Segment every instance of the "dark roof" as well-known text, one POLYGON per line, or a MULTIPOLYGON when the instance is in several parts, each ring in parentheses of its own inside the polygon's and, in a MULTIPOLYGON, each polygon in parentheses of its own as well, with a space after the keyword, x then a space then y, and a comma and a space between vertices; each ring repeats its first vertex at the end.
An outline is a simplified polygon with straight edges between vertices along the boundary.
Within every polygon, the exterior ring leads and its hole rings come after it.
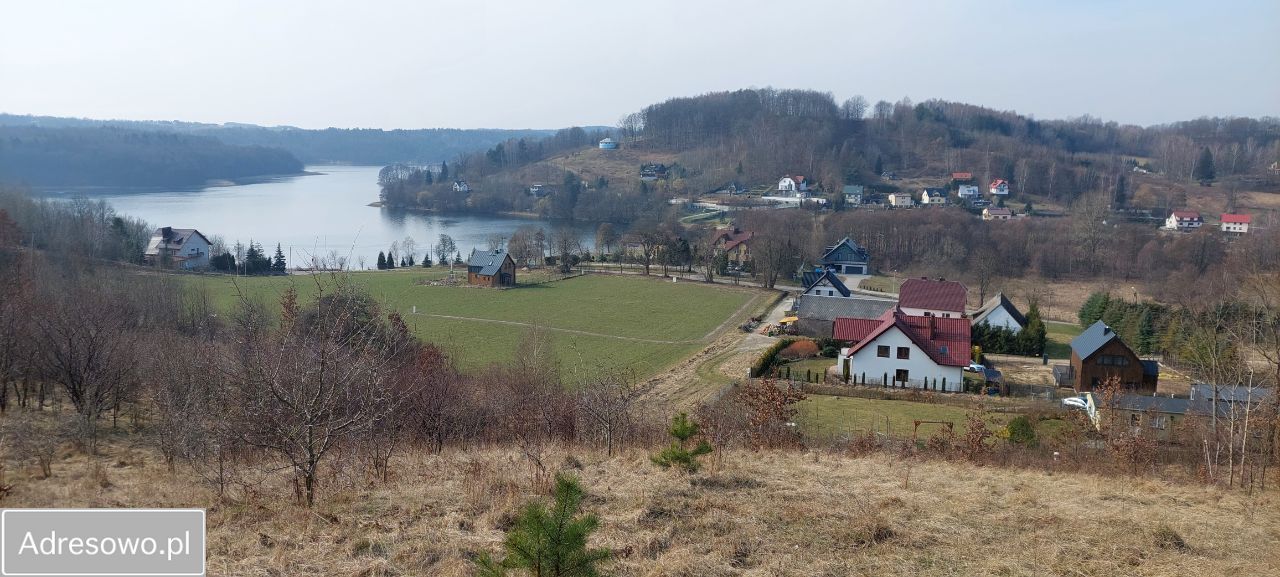
POLYGON ((510 258, 506 250, 504 249, 484 251, 480 251, 473 249, 468 262, 469 269, 474 268, 479 268, 473 272, 481 275, 492 276, 497 274, 506 259, 510 258))
POLYGON ((803 274, 802 279, 804 286, 804 293, 806 294, 813 288, 825 280, 844 297, 849 297, 851 292, 843 282, 831 271, 825 269, 818 271, 808 271, 803 274))
POLYGON ((1192 400, 1157 396, 1149 396, 1126 394, 1118 394, 1110 401, 1110 405, 1106 405, 1104 400, 1104 408, 1108 407, 1125 410, 1136 411, 1151 411, 1159 413, 1176 414, 1186 414, 1192 406, 1192 400))
POLYGON ((1103 322, 1099 320, 1085 330, 1071 341, 1070 345, 1072 349, 1080 359, 1087 359, 1099 349, 1117 337, 1116 332, 1103 322))
POLYGON ((850 239, 846 237, 834 245, 828 247, 818 261, 825 265, 840 262, 859 262, 864 263, 869 259, 869 255, 866 249, 850 239), (839 260, 834 259, 832 255, 839 249, 846 245, 853 250, 855 261, 839 260))
MULTIPOLYGON (((937 364, 948 366, 966 366, 970 363, 971 345, 970 325, 967 318, 942 318, 934 316, 909 316, 895 309, 887 312, 879 319, 880 324, 866 336, 855 334, 846 336, 864 336, 850 349, 850 355, 874 342, 880 335, 895 327, 908 337, 916 346, 922 350, 937 364)), ((842 340, 856 340, 843 338, 842 333, 838 332, 841 326, 838 318, 833 337, 842 340)), ((858 323, 858 329, 866 325, 858 323)))
POLYGON ((818 319, 830 321, 840 318, 876 319, 895 306, 893 301, 859 296, 844 297, 824 296, 810 294, 799 297, 796 306, 796 316, 803 319, 818 319))
POLYGON ((985 322, 990 314, 999 308, 1003 307, 1014 320, 1021 326, 1025 328, 1028 322, 1025 316, 1000 292, 987 301, 973 316, 972 324, 976 325, 985 322))
POLYGON ((192 238, 198 236, 207 244, 211 244, 207 238, 196 229, 190 229, 167 227, 155 229, 150 239, 145 254, 150 255, 158 255, 160 250, 179 251, 192 238))
POLYGON ((1141 360, 1144 375, 1153 376, 1159 376, 1159 365, 1158 361, 1152 360, 1141 360))
MULTIPOLYGON (((1218 386, 1217 396, 1220 400, 1226 402, 1243 402, 1247 401, 1258 402, 1270 401, 1274 396, 1276 390, 1269 388, 1238 386, 1218 386)), ((1214 386, 1207 384, 1192 384, 1190 391, 1190 395, 1193 400, 1212 400, 1214 396, 1214 386)))
POLYGON ((919 279, 912 278, 904 281, 899 290, 899 303, 900 307, 948 311, 964 314, 967 290, 962 283, 954 281, 919 279))

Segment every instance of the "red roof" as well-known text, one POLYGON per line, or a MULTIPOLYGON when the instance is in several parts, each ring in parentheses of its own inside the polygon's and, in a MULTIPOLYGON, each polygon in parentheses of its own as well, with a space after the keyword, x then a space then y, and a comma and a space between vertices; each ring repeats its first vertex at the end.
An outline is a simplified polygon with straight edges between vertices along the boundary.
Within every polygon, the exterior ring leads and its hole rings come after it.
POLYGON ((1247 224, 1251 223, 1251 215, 1245 214, 1222 214, 1221 219, 1222 223, 1242 224, 1247 224))
POLYGON ((966 172, 952 172, 952 180, 967 180, 972 179, 972 173, 966 172))
POLYGON ((998 207, 992 208, 988 208, 984 209, 988 215, 993 215, 997 216, 1006 215, 1011 216, 1012 214, 1011 209, 998 207))
POLYGON ((1007 185, 1006 181, 1002 179, 997 179, 993 181, 992 182, 990 186, 994 188, 995 187, 997 187, 1001 185, 1007 185))
POLYGON ((904 282, 899 291, 899 307, 946 311, 964 314, 967 297, 967 290, 962 283, 953 281, 922 279, 912 279, 904 282))
POLYGON ((1172 215, 1179 220, 1196 220, 1201 218, 1200 213, 1193 211, 1173 211, 1172 215))
POLYGON ((752 231, 729 230, 721 232, 720 237, 724 239, 724 250, 731 250, 744 243, 748 243, 754 235, 752 231))
POLYGON ((837 340, 846 341, 857 343, 864 339, 878 328, 883 320, 879 319, 836 318, 833 327, 833 338, 837 340))
MULTIPOLYGON (((881 335, 893 328, 897 328, 922 350, 937 364, 948 366, 965 366, 969 363, 971 346, 970 323, 968 319, 915 316, 907 315, 898 310, 891 309, 875 321, 864 321, 871 323, 878 323, 875 328, 849 350, 851 355, 872 343, 881 335)), ((844 328, 862 328, 863 325, 846 322, 844 328)), ((836 327, 841 327, 841 321, 857 321, 861 319, 836 319, 836 327)), ((852 340, 842 338, 840 332, 832 332, 835 338, 843 340, 852 340)))

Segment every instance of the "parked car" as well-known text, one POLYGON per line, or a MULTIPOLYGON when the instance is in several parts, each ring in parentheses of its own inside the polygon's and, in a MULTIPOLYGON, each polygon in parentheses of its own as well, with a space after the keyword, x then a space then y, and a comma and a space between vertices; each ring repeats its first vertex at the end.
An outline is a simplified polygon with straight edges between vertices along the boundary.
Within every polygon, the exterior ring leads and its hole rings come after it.
POLYGON ((1087 408, 1087 401, 1081 397, 1069 397, 1062 400, 1062 403, 1065 408, 1074 408, 1083 409, 1087 408))
POLYGON ((968 372, 981 373, 985 372, 986 368, 985 365, 975 362, 971 362, 964 370, 968 372))

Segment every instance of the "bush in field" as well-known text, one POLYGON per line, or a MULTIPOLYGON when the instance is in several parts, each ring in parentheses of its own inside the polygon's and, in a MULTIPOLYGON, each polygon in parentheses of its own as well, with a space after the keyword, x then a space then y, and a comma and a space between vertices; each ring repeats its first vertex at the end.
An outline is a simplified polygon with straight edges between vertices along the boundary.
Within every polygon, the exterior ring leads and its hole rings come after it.
POLYGON ((1029 418, 1024 415, 1019 415, 1010 421, 1003 431, 1002 437, 1006 438, 1009 442, 1030 447, 1036 446, 1038 441, 1035 429, 1029 418))
POLYGON ((701 440, 695 447, 689 448, 690 440, 699 433, 699 427, 695 422, 689 419, 687 413, 682 412, 673 417, 672 424, 667 431, 674 440, 670 446, 651 458, 654 463, 664 468, 678 467, 689 473, 694 473, 701 467, 697 457, 710 453, 713 449, 706 440, 701 440))
POLYGON ((595 565, 608 559, 611 553, 608 549, 592 549, 587 547, 587 540, 600 524, 596 515, 579 515, 584 493, 577 479, 561 474, 556 477, 554 501, 550 507, 534 502, 527 505, 504 540, 505 557, 497 562, 487 554, 481 555, 476 562, 481 576, 496 577, 507 575, 508 569, 523 569, 527 574, 540 577, 594 577, 600 574, 595 565))
POLYGON ((779 354, 782 358, 789 360, 793 360, 816 357, 820 354, 821 351, 816 342, 809 340, 797 340, 782 350, 779 354))

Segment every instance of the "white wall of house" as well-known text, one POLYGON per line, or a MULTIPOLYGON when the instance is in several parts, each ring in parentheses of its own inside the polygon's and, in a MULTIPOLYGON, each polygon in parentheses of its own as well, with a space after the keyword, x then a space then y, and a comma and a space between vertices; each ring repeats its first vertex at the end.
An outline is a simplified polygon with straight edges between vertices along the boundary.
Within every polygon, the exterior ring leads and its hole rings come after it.
POLYGON ((1231 223, 1223 222, 1221 225, 1221 231, 1231 233, 1247 233, 1249 229, 1249 223, 1231 223))
POLYGON ((980 196, 980 192, 978 186, 974 185, 960 185, 958 189, 958 196, 965 198, 976 197, 980 196))
POLYGON ((893 382, 898 370, 907 370, 908 387, 934 389, 936 380, 936 389, 959 393, 963 388, 963 373, 961 368, 937 364, 906 335, 894 326, 883 333, 852 356, 848 356, 849 348, 842 349, 838 362, 841 372, 848 360, 850 380, 862 383, 864 375, 867 384, 884 384, 883 379, 887 375, 891 386, 895 386, 893 382), (909 359, 897 359, 898 347, 907 347, 909 359), (889 358, 878 356, 878 346, 889 346, 889 358))
POLYGON ((1008 312, 1004 307, 998 307, 984 318, 983 322, 993 327, 1004 327, 1016 333, 1023 329, 1018 323, 1008 312))
POLYGON ((957 311, 947 311, 932 309, 913 308, 901 307, 900 310, 905 314, 911 316, 934 316, 942 318, 959 318, 964 315, 957 311))
POLYGON ((1170 230, 1174 230, 1187 231, 1197 229, 1204 224, 1202 220, 1188 219, 1178 219, 1176 215, 1171 214, 1166 221, 1165 227, 1170 230))
POLYGON ((184 259, 181 266, 185 269, 192 269, 207 268, 210 263, 210 246, 201 235, 193 234, 184 244, 179 255, 175 255, 184 259))

